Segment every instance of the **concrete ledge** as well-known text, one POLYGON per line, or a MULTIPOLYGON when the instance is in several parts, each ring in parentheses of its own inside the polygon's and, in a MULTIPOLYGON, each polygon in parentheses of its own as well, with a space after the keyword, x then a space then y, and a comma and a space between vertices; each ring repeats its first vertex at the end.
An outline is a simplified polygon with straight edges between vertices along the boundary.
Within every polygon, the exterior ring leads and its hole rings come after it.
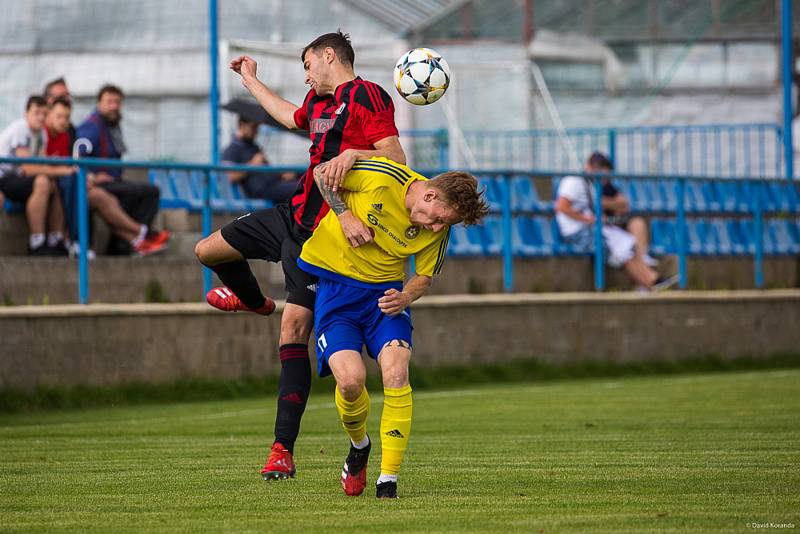
MULTIPOLYGON (((656 295, 571 293, 565 294, 467 295, 429 296, 414 304, 414 364, 421 367, 500 363, 515 359, 536 358, 549 363, 679 361, 713 354, 725 360, 743 357, 762 358, 797 352, 800 345, 800 290, 777 290, 769 291, 671 292, 656 295)), ((186 378, 231 379, 272 375, 279 373, 278 344, 281 304, 272 316, 222 313, 203 304, 184 304, 113 304, 9 307, 0 309, 0 334, 3 356, 0 360, 0 388, 30 390, 38 386, 111 386, 136 382, 167 383, 186 378)))

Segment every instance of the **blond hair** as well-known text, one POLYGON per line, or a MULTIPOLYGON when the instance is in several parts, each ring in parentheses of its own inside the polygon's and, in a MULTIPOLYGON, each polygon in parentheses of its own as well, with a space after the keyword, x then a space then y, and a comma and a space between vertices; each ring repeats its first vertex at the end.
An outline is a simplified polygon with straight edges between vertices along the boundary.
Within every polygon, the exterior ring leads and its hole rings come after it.
POLYGON ((436 176, 428 181, 428 185, 436 189, 442 196, 444 201, 454 209, 465 225, 476 224, 488 213, 489 209, 483 191, 478 191, 478 181, 473 175, 462 171, 450 171, 436 176))

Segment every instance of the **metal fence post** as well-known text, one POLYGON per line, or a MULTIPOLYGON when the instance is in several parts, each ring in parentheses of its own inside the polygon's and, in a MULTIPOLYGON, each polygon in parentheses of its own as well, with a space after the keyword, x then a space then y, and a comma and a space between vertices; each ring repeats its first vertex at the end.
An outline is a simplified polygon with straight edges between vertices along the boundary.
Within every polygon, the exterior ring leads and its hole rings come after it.
POLYGON ((613 169, 616 169, 616 141, 617 133, 615 129, 608 129, 608 155, 613 169))
POLYGON ((754 191, 754 199, 755 203, 754 208, 754 237, 755 247, 754 270, 755 286, 759 289, 763 289, 763 222, 762 197, 762 182, 759 180, 754 180, 752 183, 754 191))
MULTIPOLYGON (((76 208, 78 216, 78 241, 79 245, 78 264, 78 282, 79 303, 84 305, 88 303, 89 286, 88 261, 89 238, 88 231, 88 221, 89 213, 88 208, 86 168, 79 165, 77 177, 77 204, 76 208)), ((73 159, 79 159, 81 148, 87 153, 92 151, 92 145, 91 141, 85 138, 80 138, 75 141, 73 148, 73 159)))
POLYGON ((677 213, 676 229, 677 235, 679 274, 679 286, 682 290, 687 288, 687 229, 685 210, 685 180, 679 177, 676 179, 677 213))
POLYGON ((503 193, 502 216, 503 238, 503 253, 504 275, 504 291, 508 293, 513 292, 513 271, 512 236, 512 218, 511 195, 511 178, 509 174, 502 176, 505 185, 503 193))
MULTIPOLYGON (((211 233, 212 221, 212 213, 210 201, 211 197, 211 172, 207 168, 203 174, 204 178, 203 185, 202 232, 203 237, 207 237, 211 233)), ((203 269, 203 299, 212 287, 212 272, 209 268, 204 266, 203 269)))
POLYGON ((595 217, 594 232, 594 241, 595 245, 594 258, 595 286, 595 291, 601 291, 605 290, 604 271, 603 244, 602 228, 603 230, 602 192, 602 180, 597 176, 593 176, 595 193, 594 204, 594 213, 595 217))
POLYGON ((79 255, 79 300, 80 304, 87 304, 89 291, 88 282, 88 250, 89 246, 88 225, 88 214, 86 167, 80 165, 78 173, 77 195, 78 229, 79 255))
POLYGON ((446 129, 441 129, 437 132, 436 138, 438 149, 438 153, 439 169, 445 169, 449 168, 449 146, 448 133, 446 129))

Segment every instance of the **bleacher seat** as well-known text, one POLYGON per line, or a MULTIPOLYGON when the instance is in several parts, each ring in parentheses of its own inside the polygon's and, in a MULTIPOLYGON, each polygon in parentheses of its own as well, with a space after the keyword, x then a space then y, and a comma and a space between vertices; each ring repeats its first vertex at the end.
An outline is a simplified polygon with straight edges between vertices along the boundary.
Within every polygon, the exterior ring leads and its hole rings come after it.
MULTIPOLYGON (((194 212, 202 210, 204 204, 203 193, 205 177, 203 171, 190 171, 173 170, 167 171, 154 169, 149 172, 149 182, 158 186, 161 191, 161 207, 168 209, 186 209, 194 212)), ((273 203, 262 199, 248 199, 243 193, 239 185, 230 183, 225 173, 212 173, 210 200, 211 207, 214 212, 233 213, 251 211, 270 207, 273 203)))
POLYGON ((482 230, 482 242, 484 254, 492 256, 502 254, 503 250, 503 231, 501 218, 497 216, 487 216, 484 220, 481 226, 482 230))
POLYGON ((483 248, 480 240, 474 240, 470 235, 469 231, 477 227, 474 226, 466 227, 462 224, 451 227, 448 248, 448 253, 454 255, 458 256, 483 255, 483 248))
POLYGON ((552 237, 548 220, 543 217, 524 217, 520 216, 515 218, 513 225, 513 232, 512 241, 514 254, 526 257, 531 257, 552 255, 554 250, 552 237))
POLYGON ((511 192, 512 210, 516 211, 545 212, 549 212, 552 208, 552 202, 548 202, 541 200, 535 188, 531 178, 528 176, 514 176, 511 180, 511 192))

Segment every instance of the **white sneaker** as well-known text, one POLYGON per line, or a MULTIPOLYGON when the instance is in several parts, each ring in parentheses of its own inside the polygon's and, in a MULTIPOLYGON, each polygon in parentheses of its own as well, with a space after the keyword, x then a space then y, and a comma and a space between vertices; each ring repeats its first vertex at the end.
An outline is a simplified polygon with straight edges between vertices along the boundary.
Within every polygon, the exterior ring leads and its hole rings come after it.
POLYGON ((648 254, 642 255, 642 259, 645 264, 650 267, 656 267, 659 263, 659 261, 648 254))
MULTIPOLYGON (((72 241, 68 247, 69 257, 72 259, 78 259, 80 252, 80 244, 76 241, 72 241)), ((87 253, 87 260, 93 260, 96 258, 96 254, 94 250, 89 249, 87 253)))

